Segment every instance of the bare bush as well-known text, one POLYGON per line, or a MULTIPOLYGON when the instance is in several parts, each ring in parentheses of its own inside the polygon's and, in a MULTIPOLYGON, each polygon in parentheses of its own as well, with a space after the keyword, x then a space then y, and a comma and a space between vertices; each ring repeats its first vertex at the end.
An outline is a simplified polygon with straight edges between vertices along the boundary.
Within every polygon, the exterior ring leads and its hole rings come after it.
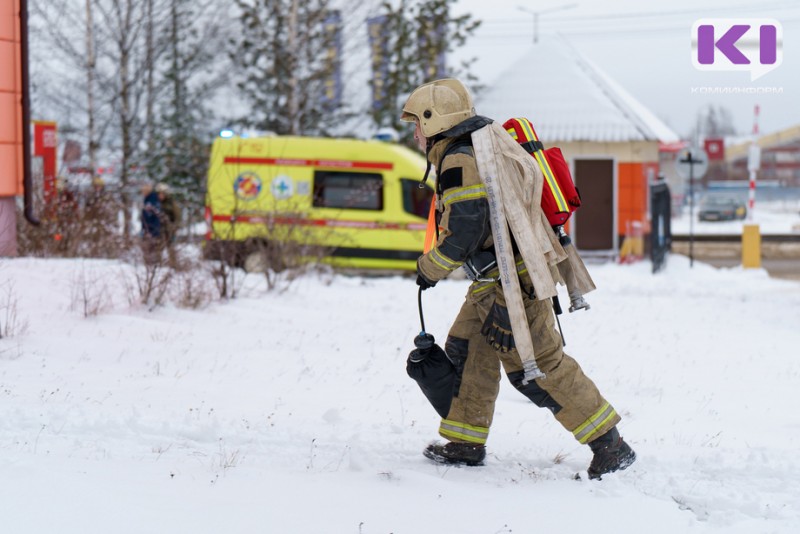
POLYGON ((321 229, 300 223, 288 224, 284 221, 304 221, 307 217, 301 212, 277 213, 267 214, 259 233, 263 238, 249 240, 247 244, 247 254, 244 260, 245 271, 263 273, 268 291, 279 290, 286 290, 293 281, 303 275, 318 269, 325 257, 331 254, 333 248, 315 244, 334 241, 333 231, 329 229, 321 229))
POLYGON ((263 273, 268 291, 279 290, 286 290, 292 282, 301 276, 317 269, 321 259, 325 254, 325 248, 304 244, 289 240, 273 240, 271 241, 260 241, 254 245, 254 249, 245 260, 244 269, 248 272, 258 272, 263 273))
POLYGON ((208 269, 197 261, 182 263, 181 268, 174 271, 170 298, 177 306, 190 309, 200 309, 208 306, 213 299, 215 288, 215 282, 208 269))
POLYGON ((244 279, 244 275, 239 268, 244 265, 243 254, 244 248, 242 243, 230 240, 222 240, 220 241, 213 241, 207 245, 204 254, 208 260, 206 265, 215 285, 217 293, 220 299, 232 299, 236 297, 244 279))
POLYGON ((118 221, 122 207, 115 195, 98 191, 83 194, 62 190, 57 198, 47 205, 39 198, 36 202, 41 208, 41 226, 32 226, 25 223, 22 208, 17 210, 17 228, 25 228, 25 232, 18 232, 18 246, 20 255, 42 257, 82 257, 119 258, 125 248, 125 242, 118 221))
POLYGON ((80 311, 85 318, 96 316, 110 307, 112 303, 109 288, 106 279, 98 273, 82 264, 80 269, 73 277, 70 284, 70 293, 71 309, 74 311, 80 311))
POLYGON ((123 280, 129 303, 133 305, 138 304, 146 306, 151 311, 165 303, 173 276, 175 271, 169 265, 163 254, 155 255, 145 248, 144 250, 133 250, 129 252, 127 260, 132 268, 132 273, 123 273, 123 280))
MULTIPOLYGON (((228 193, 211 199, 211 204, 221 206, 220 219, 215 218, 210 230, 210 239, 204 247, 204 257, 216 261, 211 270, 221 298, 235 298, 237 291, 238 267, 249 273, 263 274, 268 291, 285 290, 298 277, 316 269, 332 251, 331 243, 341 244, 345 241, 342 235, 337 235, 332 227, 321 225, 310 216, 308 200, 275 198, 254 204, 228 193)), ((231 182, 235 176, 229 176, 231 182)))
POLYGON ((215 290, 215 280, 206 263, 196 258, 189 247, 176 246, 169 255, 163 248, 158 255, 148 250, 131 251, 126 260, 132 269, 123 272, 122 276, 129 304, 134 305, 146 305, 150 311, 169 302, 181 308, 198 309, 205 307, 214 300, 215 290))
POLYGON ((145 305, 151 310, 164 304, 174 271, 164 265, 148 263, 135 271, 135 276, 140 302, 145 305))

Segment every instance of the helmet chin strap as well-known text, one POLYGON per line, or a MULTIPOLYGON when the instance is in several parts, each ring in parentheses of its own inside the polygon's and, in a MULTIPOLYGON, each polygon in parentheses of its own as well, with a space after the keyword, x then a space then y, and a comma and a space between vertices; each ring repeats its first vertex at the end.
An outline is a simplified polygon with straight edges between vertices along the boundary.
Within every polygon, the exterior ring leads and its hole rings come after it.
POLYGON ((429 159, 429 154, 432 147, 434 139, 428 138, 426 142, 426 170, 424 176, 422 180, 418 185, 419 189, 423 189, 428 178, 432 167, 431 163, 429 159))

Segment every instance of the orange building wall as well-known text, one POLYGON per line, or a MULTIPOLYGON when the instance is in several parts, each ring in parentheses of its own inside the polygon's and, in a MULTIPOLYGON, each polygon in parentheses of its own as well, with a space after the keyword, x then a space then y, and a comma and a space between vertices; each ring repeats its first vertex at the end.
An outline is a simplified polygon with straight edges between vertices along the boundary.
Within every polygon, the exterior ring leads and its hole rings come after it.
POLYGON ((650 233, 649 222, 647 215, 648 175, 655 177, 658 169, 658 164, 654 162, 636 163, 622 163, 618 164, 618 235, 625 236, 629 222, 641 221, 645 233, 650 233))
POLYGON ((22 148, 22 115, 21 102, 22 98, 21 79, 19 8, 19 0, 0 0, 0 197, 8 197, 22 194, 23 157, 22 148))

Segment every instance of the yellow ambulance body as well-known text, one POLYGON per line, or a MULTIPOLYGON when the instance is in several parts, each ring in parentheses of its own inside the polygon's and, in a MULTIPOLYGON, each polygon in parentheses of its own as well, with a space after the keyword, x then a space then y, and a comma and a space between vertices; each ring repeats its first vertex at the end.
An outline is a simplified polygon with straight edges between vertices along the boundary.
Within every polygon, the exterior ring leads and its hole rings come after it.
POLYGON ((205 250, 207 258, 233 253, 242 262, 255 251, 271 242, 287 240, 324 248, 327 262, 340 267, 413 270, 422 251, 428 211, 432 195, 432 189, 418 187, 427 164, 421 155, 397 144, 374 140, 339 139, 283 136, 243 137, 217 138, 213 145, 207 182, 206 217, 209 228, 205 250))

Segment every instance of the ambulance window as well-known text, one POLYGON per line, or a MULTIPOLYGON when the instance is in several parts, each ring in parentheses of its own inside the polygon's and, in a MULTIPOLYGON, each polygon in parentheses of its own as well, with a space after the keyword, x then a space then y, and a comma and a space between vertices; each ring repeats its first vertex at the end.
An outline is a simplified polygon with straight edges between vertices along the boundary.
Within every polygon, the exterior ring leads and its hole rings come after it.
POLYGON ((404 211, 422 218, 427 219, 433 194, 433 190, 426 185, 423 189, 419 187, 420 180, 401 179, 403 200, 403 207, 404 211))
POLYGON ((314 178, 314 192, 313 207, 374 210, 383 210, 383 178, 381 174, 329 171, 315 171, 314 178))

